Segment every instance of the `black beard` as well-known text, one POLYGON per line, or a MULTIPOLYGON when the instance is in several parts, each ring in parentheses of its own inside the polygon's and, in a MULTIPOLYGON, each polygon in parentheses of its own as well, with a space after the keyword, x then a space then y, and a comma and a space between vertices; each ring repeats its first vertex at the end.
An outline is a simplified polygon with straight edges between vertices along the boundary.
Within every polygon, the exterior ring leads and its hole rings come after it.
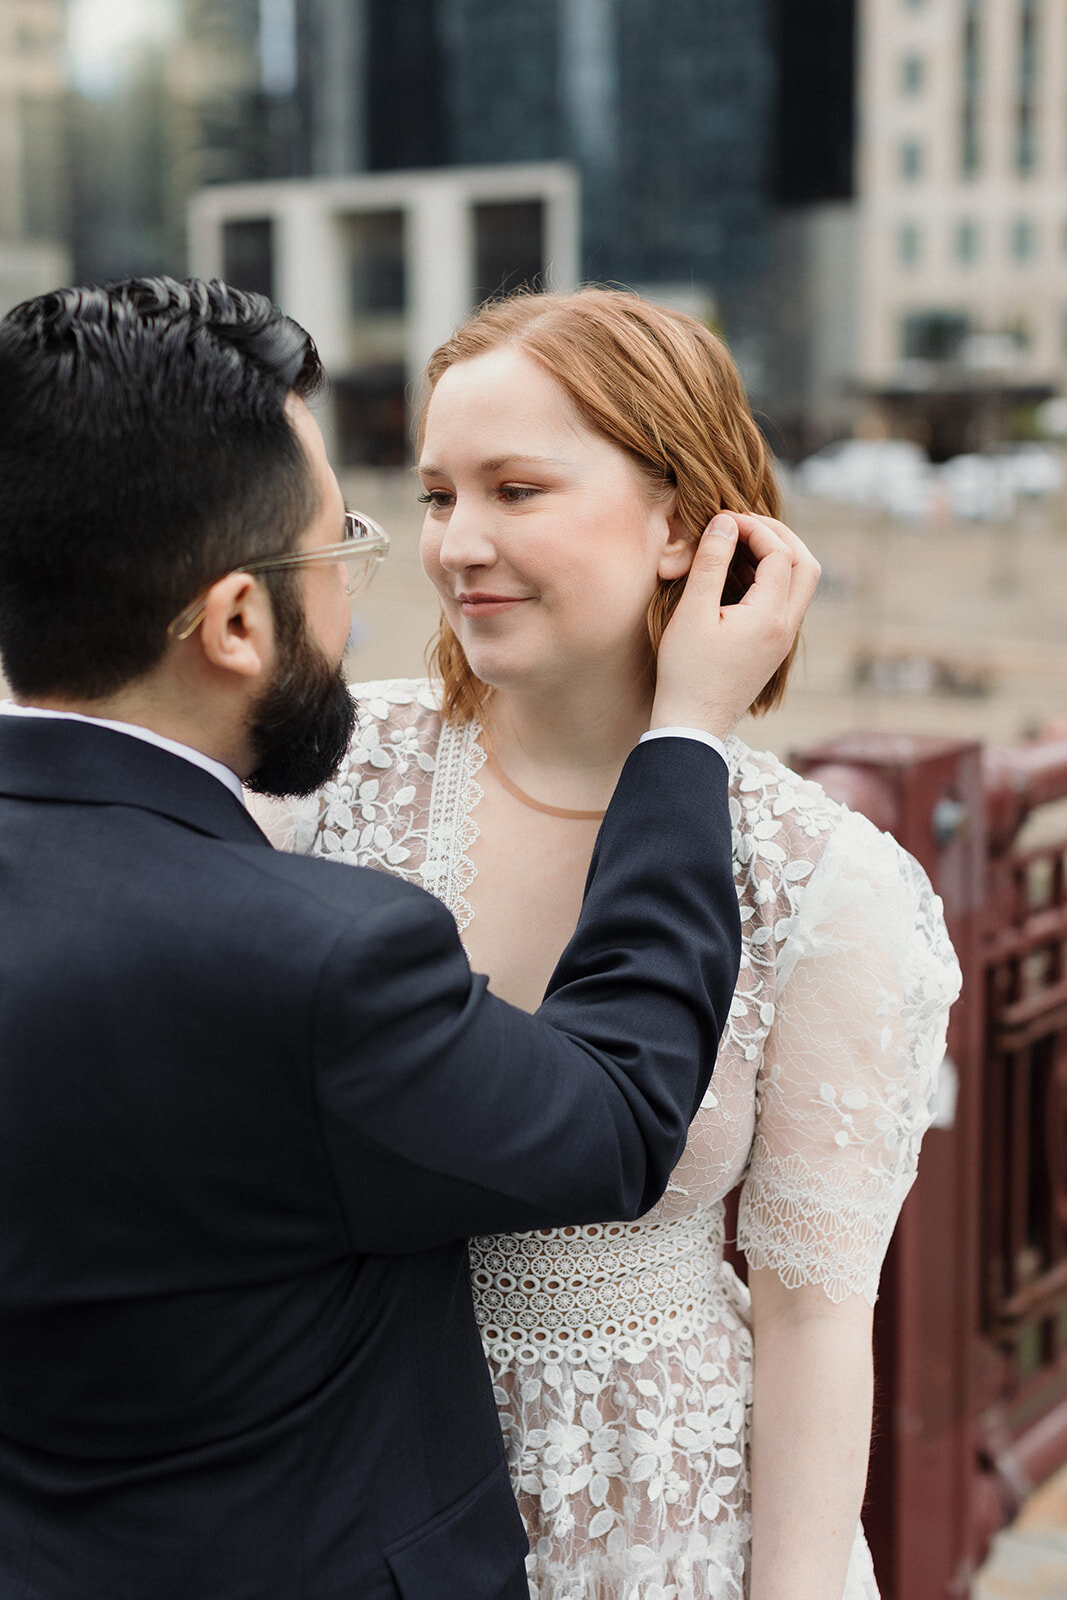
POLYGON ((339 663, 335 668, 309 635, 303 615, 283 604, 276 606, 279 664, 273 683, 254 705, 248 734, 258 762, 244 783, 252 792, 277 797, 300 797, 312 794, 336 773, 345 755, 355 726, 356 711, 339 663))

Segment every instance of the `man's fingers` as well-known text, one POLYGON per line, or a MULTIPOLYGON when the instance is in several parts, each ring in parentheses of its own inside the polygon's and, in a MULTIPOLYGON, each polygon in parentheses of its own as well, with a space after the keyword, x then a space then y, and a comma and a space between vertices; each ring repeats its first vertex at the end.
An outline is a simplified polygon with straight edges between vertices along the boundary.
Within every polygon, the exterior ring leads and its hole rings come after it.
POLYGON ((693 588, 704 601, 719 604, 731 561, 739 536, 738 520, 730 513, 719 513, 707 525, 698 544, 686 583, 686 592, 693 588))
POLYGON ((818 569, 796 536, 768 520, 744 512, 717 513, 700 538, 682 599, 666 628, 660 646, 652 726, 698 726, 722 736, 750 706, 790 651, 818 569), (753 569, 751 586, 738 605, 722 606, 725 578, 739 541, 753 569))
POLYGON ((797 534, 785 524, 776 519, 764 519, 790 549, 791 555, 791 569, 789 603, 790 622, 794 630, 798 629, 817 589, 821 574, 820 564, 797 534))
POLYGON ((749 588, 739 603, 762 611, 765 625, 774 633, 780 629, 795 635, 818 585, 820 567, 797 535, 778 519, 737 512, 719 512, 708 524, 698 544, 686 586, 702 604, 719 605, 729 566, 739 539, 746 546, 755 564, 749 588))
POLYGON ((787 525, 777 519, 737 513, 740 537, 749 548, 757 564, 750 592, 754 603, 785 603, 789 625, 797 631, 818 585, 821 570, 819 564, 803 542, 787 525))
POLYGON ((786 543, 763 521, 754 517, 739 517, 739 535, 747 546, 756 564, 749 587, 740 601, 741 605, 774 606, 785 608, 788 604, 792 567, 792 554, 786 543))
POLYGON ((777 533, 790 549, 794 573, 808 592, 807 597, 809 601, 821 574, 820 564, 799 536, 782 521, 768 517, 761 519, 777 533))
POLYGON ((821 575, 821 567, 815 557, 805 548, 803 555, 794 564, 790 588, 790 619, 794 630, 798 630, 806 612, 817 590, 821 575))

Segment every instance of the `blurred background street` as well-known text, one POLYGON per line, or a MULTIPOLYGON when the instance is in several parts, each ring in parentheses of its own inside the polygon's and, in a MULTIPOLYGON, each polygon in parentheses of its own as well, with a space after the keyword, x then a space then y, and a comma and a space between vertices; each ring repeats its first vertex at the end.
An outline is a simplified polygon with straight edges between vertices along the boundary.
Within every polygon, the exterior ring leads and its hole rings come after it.
POLYGON ((0 0, 0 312, 57 284, 156 273, 215 275, 270 296, 315 336, 331 381, 318 416, 351 502, 383 522, 395 543, 362 607, 352 678, 419 674, 438 608, 421 572, 409 429, 412 398, 425 358, 483 298, 521 287, 621 284, 700 318, 728 341, 783 477, 787 517, 818 554, 825 572, 784 707, 741 733, 789 758, 837 739, 813 764, 920 857, 942 895, 966 974, 944 1071, 945 1104, 890 1258, 878 1314, 881 1425, 866 1516, 885 1600, 1066 1600, 1067 1309, 1067 0, 0 0))
MULTIPOLYGON (((804 630, 802 650, 784 706, 739 730, 748 741, 786 755, 805 744, 855 730, 907 731, 1005 743, 1067 729, 1067 513, 1060 497, 1022 507, 1009 523, 912 522, 787 491, 787 516, 823 562, 823 579, 804 630)), ((349 501, 384 523, 395 542, 359 609, 365 633, 348 664, 351 676, 362 678, 420 674, 425 643, 436 626, 438 605, 417 561, 420 514, 413 475, 404 471, 344 474, 349 501)))

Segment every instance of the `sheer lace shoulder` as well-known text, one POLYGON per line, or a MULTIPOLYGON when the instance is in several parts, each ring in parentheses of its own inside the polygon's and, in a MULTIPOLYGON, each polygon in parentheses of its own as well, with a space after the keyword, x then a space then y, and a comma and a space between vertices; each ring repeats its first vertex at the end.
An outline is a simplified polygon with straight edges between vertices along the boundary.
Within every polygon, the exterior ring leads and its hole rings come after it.
MULTIPOLYGON (((729 805, 733 837, 733 864, 742 925, 741 968, 728 1023, 727 1042, 752 1064, 760 1056, 774 1009, 783 954, 796 921, 802 894, 845 812, 818 785, 789 770, 771 753, 753 751, 735 736, 726 742, 730 777, 729 805)), ((713 1105, 717 1099, 714 1078, 709 1094, 713 1105)))
POLYGON ((485 757, 477 741, 478 723, 455 727, 441 721, 437 685, 426 679, 392 679, 350 685, 357 712, 357 728, 339 773, 308 801, 289 802, 282 810, 256 807, 257 819, 278 846, 352 865, 377 868, 412 881, 432 892, 449 907, 462 931, 471 918, 464 893, 475 875, 467 853, 478 831, 471 814, 482 793, 475 778, 485 757))
POLYGON ((385 680, 350 686, 357 706, 357 728, 341 770, 320 794, 321 815, 311 847, 316 854, 393 871, 404 867, 406 876, 425 862, 425 820, 430 804, 439 720, 433 688, 423 680, 385 680))
POLYGON ((835 805, 809 784, 798 809, 794 775, 775 781, 773 758, 758 758, 765 808, 788 824, 771 836, 756 823, 748 853, 759 855, 764 836, 784 849, 771 934, 765 917, 751 941, 754 951, 771 942, 775 949, 774 994, 765 998, 761 1015, 767 1024, 755 1086, 755 1133, 740 1205, 739 1241, 751 1265, 773 1268, 787 1284, 818 1283, 833 1301, 858 1293, 873 1302, 888 1240, 916 1171, 919 1143, 933 1116, 949 1008, 959 991, 959 969, 945 931, 941 904, 917 862, 864 818, 835 805), (818 851, 804 850, 804 835, 822 840, 818 851))
POLYGON ((396 679, 349 685, 357 712, 357 728, 340 771, 319 792, 305 799, 276 800, 250 796, 250 811, 277 847, 301 854, 318 854, 396 869, 406 860, 404 838, 410 831, 410 818, 404 814, 420 797, 427 805, 434 758, 427 745, 436 744, 437 701, 428 680, 396 679))

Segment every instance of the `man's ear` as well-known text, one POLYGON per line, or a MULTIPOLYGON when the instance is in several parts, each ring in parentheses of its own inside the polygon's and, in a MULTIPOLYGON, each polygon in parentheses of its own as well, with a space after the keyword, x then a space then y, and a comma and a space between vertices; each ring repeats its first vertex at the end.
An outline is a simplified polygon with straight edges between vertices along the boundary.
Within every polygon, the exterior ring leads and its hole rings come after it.
POLYGON ((212 667, 245 678, 255 678, 273 666, 275 652, 274 617, 266 587, 248 573, 234 572, 219 580, 208 591, 203 620, 197 633, 204 656, 212 667))
POLYGON ((676 510, 672 510, 667 517, 668 537, 662 548, 657 568, 658 577, 663 581, 684 577, 690 569, 696 550, 696 541, 684 525, 676 510))

